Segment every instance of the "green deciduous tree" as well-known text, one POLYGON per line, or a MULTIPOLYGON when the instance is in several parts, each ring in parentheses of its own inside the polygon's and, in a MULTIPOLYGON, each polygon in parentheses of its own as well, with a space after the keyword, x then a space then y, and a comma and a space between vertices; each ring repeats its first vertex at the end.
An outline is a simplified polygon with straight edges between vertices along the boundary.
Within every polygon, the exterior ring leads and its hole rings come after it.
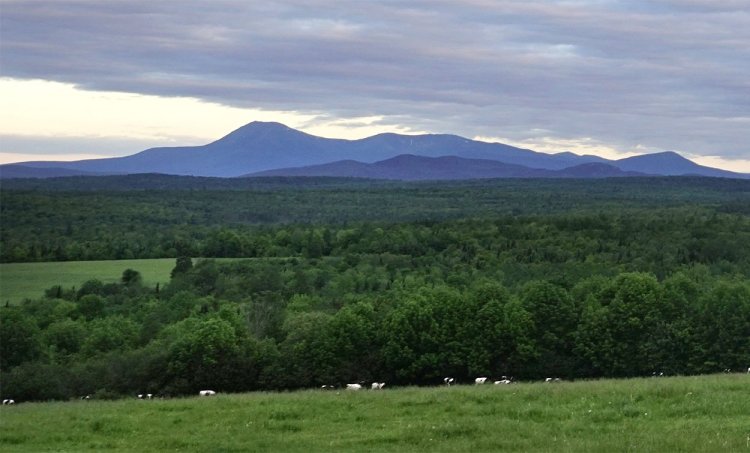
POLYGON ((575 340, 574 333, 580 318, 580 312, 578 307, 565 289, 546 281, 535 281, 529 283, 522 289, 520 297, 524 309, 528 312, 533 323, 533 327, 529 334, 535 341, 537 350, 536 369, 527 371, 535 375, 574 377, 577 372, 576 357, 574 353, 575 340))
POLYGON ((216 390, 227 390, 235 386, 236 382, 237 364, 240 360, 243 349, 234 327, 230 322, 216 317, 195 320, 190 318, 182 323, 183 330, 181 335, 170 348, 169 354, 168 369, 176 390, 191 393, 196 392, 202 388, 210 388, 216 390))
POLYGON ((621 274, 613 280, 608 288, 600 293, 600 298, 587 306, 583 312, 582 321, 577 332, 577 349, 600 373, 616 376, 632 376, 649 374, 660 369, 662 364, 650 353, 652 340, 659 334, 662 306, 661 291, 658 283, 652 275, 639 273, 621 274))
POLYGON ((193 263, 191 258, 186 256, 181 256, 176 259, 176 263, 170 274, 171 278, 175 278, 178 274, 183 274, 189 271, 193 268, 193 263))
POLYGON ((697 318, 697 324, 695 328, 696 342, 696 364, 701 372, 717 372, 725 369, 740 370, 747 370, 747 365, 750 361, 750 285, 745 281, 738 282, 721 282, 707 294, 702 302, 697 318))
POLYGON ((15 307, 5 307, 0 310, 0 369, 7 370, 24 362, 32 361, 40 357, 42 353, 42 345, 40 339, 40 331, 33 319, 26 315, 19 309, 15 307))

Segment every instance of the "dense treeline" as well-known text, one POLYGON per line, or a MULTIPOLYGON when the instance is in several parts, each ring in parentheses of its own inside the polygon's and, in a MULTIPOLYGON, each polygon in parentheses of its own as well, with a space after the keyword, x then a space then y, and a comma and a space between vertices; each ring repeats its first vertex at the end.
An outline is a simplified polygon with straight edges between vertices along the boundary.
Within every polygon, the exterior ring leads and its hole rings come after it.
POLYGON ((543 275, 582 274, 609 269, 651 272, 660 277, 686 264, 699 263, 721 268, 725 271, 750 275, 750 217, 736 214, 725 214, 702 208, 674 208, 655 210, 604 211, 593 214, 565 214, 538 216, 499 217, 494 220, 423 221, 392 224, 377 222, 327 226, 286 225, 282 226, 215 228, 187 227, 183 230, 163 227, 146 236, 137 229, 116 235, 111 231, 117 227, 90 226, 91 235, 101 234, 102 240, 66 241, 62 232, 50 246, 30 228, 20 241, 8 239, 4 255, 12 261, 51 259, 65 260, 122 259, 171 256, 236 257, 317 257, 388 253, 398 255, 410 255, 418 259, 440 255, 452 270, 457 266, 482 267, 492 266, 505 272, 543 275), (551 263, 555 265, 540 267, 537 263, 551 263))
POLYGON ((697 178, 648 178, 593 181, 512 180, 441 183, 364 183, 348 180, 263 180, 234 182, 205 180, 206 189, 192 190, 195 180, 152 176, 62 179, 1 192, 0 258, 4 262, 177 257, 170 284, 146 288, 135 270, 126 271, 117 285, 90 280, 77 288, 49 287, 43 298, 0 308, 0 367, 3 394, 19 399, 63 399, 89 393, 106 398, 137 393, 190 394, 201 388, 229 391, 297 388, 381 379, 393 384, 433 384, 448 374, 464 381, 478 375, 509 375, 524 379, 707 373, 750 366, 750 181, 697 178), (247 258, 235 261, 191 260, 187 256, 247 258))
MULTIPOLYGON (((628 178, 604 180, 498 180, 433 183, 366 183, 349 180, 301 179, 293 183, 275 178, 256 180, 131 175, 127 177, 77 178, 59 178, 48 181, 27 181, 35 190, 10 190, 24 181, 4 181, 0 197, 0 214, 3 220, 0 232, 0 262, 91 260, 176 257, 181 255, 202 256, 278 256, 287 246, 274 243, 278 225, 324 225, 334 235, 345 226, 375 224, 387 230, 390 225, 406 222, 475 218, 494 219, 523 216, 535 223, 534 217, 575 213, 593 215, 602 212, 612 222, 643 215, 645 210, 702 206, 710 211, 694 215, 710 217, 703 224, 710 229, 711 217, 719 213, 746 216, 750 213, 750 181, 709 178, 628 178), (189 183, 201 188, 193 179, 205 180, 206 190, 187 189, 189 183), (86 190, 100 186, 122 188, 98 191, 86 190), (249 183, 253 190, 239 190, 249 183), (133 187, 157 187, 146 191, 133 187)), ((291 244, 290 254, 299 254, 300 244, 291 244)))
POLYGON ((555 191, 561 189, 568 195, 576 197, 584 193, 603 199, 622 198, 612 193, 602 194, 602 190, 592 190, 592 187, 608 188, 610 192, 627 192, 629 198, 658 200, 667 194, 668 198, 683 199, 700 195, 700 201, 733 192, 748 192, 748 180, 692 176, 607 178, 603 179, 563 179, 531 178, 415 181, 379 180, 359 178, 319 177, 249 177, 227 178, 184 176, 157 174, 131 174, 104 176, 76 176, 41 179, 0 179, 3 190, 45 192, 92 192, 155 191, 276 191, 298 192, 302 190, 332 189, 339 191, 403 190, 434 191, 481 188, 486 189, 555 191))
POLYGON ((227 263, 179 259, 170 284, 160 289, 143 287, 138 272, 126 270, 119 285, 87 281, 80 289, 50 288, 45 298, 2 309, 0 339, 3 394, 22 399, 64 399, 84 394, 111 397, 146 392, 171 395, 190 394, 202 388, 230 391, 298 388, 382 379, 392 384, 437 384, 445 374, 465 381, 477 375, 512 375, 519 379, 562 378, 708 373, 745 367, 750 363, 750 285, 746 277, 714 276, 706 266, 690 266, 659 280, 651 274, 631 272, 563 280, 533 279, 508 287, 493 269, 462 268, 447 273, 429 262, 414 263, 412 256, 385 253, 321 259, 244 260, 227 263))

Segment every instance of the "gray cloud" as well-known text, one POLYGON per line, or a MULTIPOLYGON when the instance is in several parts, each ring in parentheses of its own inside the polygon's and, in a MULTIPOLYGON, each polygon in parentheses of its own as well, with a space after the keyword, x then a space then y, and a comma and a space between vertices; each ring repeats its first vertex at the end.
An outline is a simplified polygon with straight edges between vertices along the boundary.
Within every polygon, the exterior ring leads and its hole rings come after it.
POLYGON ((125 91, 161 95, 193 96, 233 106, 290 110, 342 118, 382 115, 407 127, 465 135, 500 136, 519 141, 544 136, 566 139, 590 137, 626 152, 640 145, 653 149, 674 149, 697 154, 750 158, 750 6, 746 0, 573 1, 469 0, 350 2, 288 0, 275 2, 214 1, 210 2, 42 0, 4 2, 0 19, 1 67, 3 76, 67 81, 88 89, 125 91))

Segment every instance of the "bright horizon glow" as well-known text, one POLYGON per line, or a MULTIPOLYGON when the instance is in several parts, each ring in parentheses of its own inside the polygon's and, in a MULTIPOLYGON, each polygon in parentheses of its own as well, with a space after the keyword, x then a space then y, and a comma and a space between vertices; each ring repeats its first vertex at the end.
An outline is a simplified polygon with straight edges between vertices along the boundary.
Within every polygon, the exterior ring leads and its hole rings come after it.
POLYGON ((488 142, 498 142, 521 148, 552 154, 563 152, 571 152, 580 155, 595 155, 612 160, 620 159, 650 152, 656 152, 656 150, 649 150, 641 149, 640 152, 623 152, 587 137, 575 139, 567 139, 551 137, 545 137, 529 139, 520 141, 502 137, 486 137, 478 136, 473 139, 488 142))
POLYGON ((152 140, 160 144, 172 141, 177 145, 192 140, 197 144, 203 144, 203 140, 214 140, 252 120, 285 122, 297 125, 312 118, 291 112, 254 110, 231 107, 187 97, 166 97, 128 93, 84 90, 70 84, 41 80, 23 80, 4 78, 0 80, 0 98, 4 99, 0 107, 0 134, 45 137, 102 137, 152 140))
POLYGON ((151 147, 162 146, 189 146, 209 143, 252 121, 275 121, 311 134, 331 138, 358 139, 385 132, 414 133, 409 128, 381 123, 384 119, 378 116, 344 119, 331 119, 308 113, 238 108, 187 97, 167 97, 118 92, 83 90, 71 84, 42 80, 0 79, 0 135, 32 139, 37 138, 67 140, 71 139, 139 141, 145 143, 143 148, 114 153, 92 152, 72 152, 57 153, 52 149, 36 149, 25 152, 7 148, 7 144, 0 141, 0 164, 36 160, 52 160, 67 161, 92 158, 118 157, 137 153, 151 147))
POLYGON ((750 173, 750 160, 742 159, 729 160, 718 156, 694 156, 689 154, 685 154, 686 157, 696 163, 702 165, 726 170, 743 173, 750 173))
MULTIPOLYGON (((106 91, 92 91, 81 89, 72 84, 41 80, 0 79, 0 140, 2 136, 33 140, 41 138, 48 142, 43 149, 37 144, 34 149, 9 149, 7 144, 0 141, 0 163, 46 160, 66 161, 131 155, 151 147, 203 145, 211 142, 252 121, 276 121, 310 134, 329 138, 358 139, 385 132, 408 134, 428 133, 391 122, 386 117, 334 118, 317 113, 307 113, 238 108, 188 97, 170 97, 106 91), (118 141, 143 144, 142 148, 123 151, 124 145, 110 148, 109 153, 101 150, 118 141), (62 144, 84 139, 90 144, 69 152, 72 146, 62 144), (57 139, 59 146, 51 148, 57 139)), ((626 151, 588 137, 576 138, 544 137, 519 141, 502 137, 474 136, 475 140, 503 143, 550 154, 565 151, 581 154, 591 154, 610 159, 617 159, 660 150, 637 147, 638 152, 626 151)), ((731 160, 716 156, 698 156, 682 153, 698 164, 739 172, 750 172, 750 160, 731 160)))
POLYGON ((63 162, 84 160, 93 159, 97 159, 105 157, 113 157, 94 154, 66 154, 62 155, 56 154, 28 154, 1 152, 0 150, 0 164, 19 163, 33 161, 58 161, 63 162))

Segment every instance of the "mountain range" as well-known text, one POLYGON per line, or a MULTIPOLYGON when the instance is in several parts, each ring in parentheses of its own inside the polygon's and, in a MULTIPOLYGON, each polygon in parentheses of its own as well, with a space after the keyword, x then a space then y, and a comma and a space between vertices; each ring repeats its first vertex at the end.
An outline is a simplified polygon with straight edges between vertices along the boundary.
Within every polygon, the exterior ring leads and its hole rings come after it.
POLYGON ((736 173, 698 165, 674 152, 665 152, 612 160, 590 155, 578 155, 568 152, 548 154, 497 143, 489 143, 446 134, 405 135, 385 133, 358 140, 332 139, 314 136, 274 122, 252 122, 211 143, 201 146, 152 148, 129 156, 68 162, 52 161, 25 162, 0 166, 0 178, 42 178, 59 176, 151 173, 182 175, 227 177, 250 176, 337 176, 411 180, 528 177, 582 178, 657 175, 694 175, 735 178, 750 178, 748 174, 736 173))
POLYGON ((645 176, 645 174, 636 172, 627 172, 611 165, 597 162, 581 164, 559 170, 535 169, 524 166, 483 159, 470 159, 453 156, 435 157, 427 157, 403 154, 392 158, 370 164, 351 160, 347 160, 312 166, 271 170, 244 175, 250 177, 273 176, 305 176, 354 177, 376 179, 421 180, 445 180, 491 178, 590 178, 636 176, 645 176))

